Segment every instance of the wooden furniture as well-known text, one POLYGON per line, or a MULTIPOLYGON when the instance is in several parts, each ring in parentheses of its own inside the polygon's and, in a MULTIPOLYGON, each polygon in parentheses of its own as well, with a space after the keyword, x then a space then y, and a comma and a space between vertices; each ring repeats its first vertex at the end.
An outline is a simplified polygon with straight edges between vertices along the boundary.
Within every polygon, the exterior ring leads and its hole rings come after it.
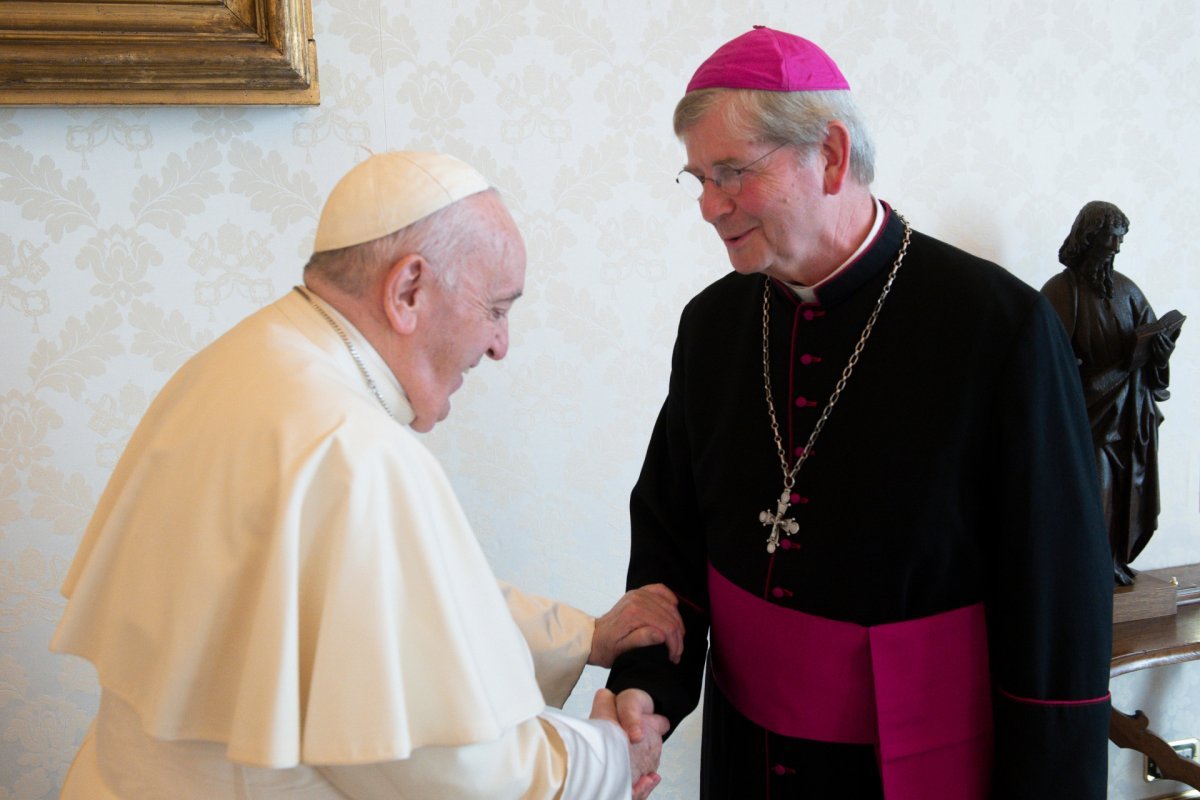
MULTIPOLYGON (((1200 563, 1188 566, 1147 571, 1139 574, 1138 584, 1145 575, 1153 578, 1145 584, 1156 593, 1161 591, 1160 583, 1165 582, 1175 590, 1177 603, 1170 613, 1118 622, 1114 626, 1113 654, 1109 676, 1114 678, 1131 672, 1200 659, 1200 563)), ((1165 779, 1181 782, 1200 790, 1200 763, 1180 758, 1166 742, 1149 728, 1149 720, 1140 709, 1130 716, 1113 707, 1110 719, 1110 740, 1121 747, 1134 749, 1146 755, 1157 764, 1165 779)))

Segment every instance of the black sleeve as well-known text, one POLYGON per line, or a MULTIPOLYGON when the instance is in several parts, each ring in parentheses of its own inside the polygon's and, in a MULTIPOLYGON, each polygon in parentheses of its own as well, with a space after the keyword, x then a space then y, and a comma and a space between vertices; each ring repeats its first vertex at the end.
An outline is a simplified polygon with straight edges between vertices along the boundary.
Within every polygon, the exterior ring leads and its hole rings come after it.
POLYGON ((705 543, 698 517, 687 428, 685 390, 685 326, 682 322, 675 346, 669 392, 653 430, 643 467, 631 496, 631 552, 626 587, 631 589, 652 583, 663 583, 676 593, 686 630, 683 655, 679 666, 669 662, 665 645, 628 651, 616 660, 606 685, 615 692, 628 688, 642 688, 654 698, 656 712, 669 718, 673 731, 681 720, 697 706, 708 644, 709 624, 705 543))
POLYGON ((1106 796, 1109 662, 1111 658, 1113 575, 1092 444, 1077 368, 1062 325, 1048 302, 1039 295, 1005 365, 997 406, 995 526, 990 530, 993 568, 989 577, 987 608, 994 687, 995 755, 993 796, 997 798, 1102 800, 1106 796))

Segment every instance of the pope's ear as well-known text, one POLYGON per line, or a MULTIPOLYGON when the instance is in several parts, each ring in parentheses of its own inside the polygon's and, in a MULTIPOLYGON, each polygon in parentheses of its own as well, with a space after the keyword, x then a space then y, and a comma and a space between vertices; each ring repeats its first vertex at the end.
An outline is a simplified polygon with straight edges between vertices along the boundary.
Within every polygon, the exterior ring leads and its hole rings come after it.
POLYGON ((390 326, 396 332, 403 335, 411 334, 417 327, 418 314, 425 299, 425 286, 430 277, 429 268, 423 257, 417 254, 402 256, 387 269, 383 285, 384 312, 390 326))

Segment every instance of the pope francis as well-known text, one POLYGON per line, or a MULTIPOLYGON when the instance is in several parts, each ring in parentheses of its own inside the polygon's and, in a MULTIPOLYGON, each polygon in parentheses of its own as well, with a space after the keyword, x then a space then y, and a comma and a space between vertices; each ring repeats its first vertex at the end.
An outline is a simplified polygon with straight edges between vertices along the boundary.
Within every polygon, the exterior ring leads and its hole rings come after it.
POLYGON ((590 721, 546 707, 563 703, 587 662, 607 666, 628 647, 663 643, 677 660, 683 636, 673 594, 660 586, 628 594, 600 619, 497 583, 439 464, 410 431, 426 432, 449 413, 449 397, 483 358, 503 359, 508 347, 507 315, 524 288, 525 249, 513 220, 483 176, 461 161, 442 154, 395 152, 369 157, 336 185, 322 212, 303 285, 249 317, 186 363, 161 390, 134 434, 95 511, 62 589, 69 600, 51 648, 91 660, 101 683, 100 709, 67 777, 63 798, 421 798, 643 798, 653 789, 665 718, 650 717, 629 733, 617 725, 612 694, 598 692, 590 721))

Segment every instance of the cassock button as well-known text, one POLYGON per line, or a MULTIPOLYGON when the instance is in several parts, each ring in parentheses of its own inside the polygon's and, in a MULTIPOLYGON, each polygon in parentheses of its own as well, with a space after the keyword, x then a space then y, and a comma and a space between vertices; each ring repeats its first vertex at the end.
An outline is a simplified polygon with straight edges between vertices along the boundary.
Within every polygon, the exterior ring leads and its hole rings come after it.
POLYGON ((803 396, 798 396, 795 401, 795 405, 800 408, 809 407, 814 407, 817 405, 816 401, 810 400, 803 396))
POLYGON ((821 358, 820 358, 807 353, 801 355, 799 360, 802 365, 807 366, 816 363, 820 363, 821 358))
POLYGON ((799 446, 795 448, 794 453, 797 458, 803 455, 805 451, 805 446, 799 446))
POLYGON ((795 773, 795 769, 777 763, 772 768, 772 772, 777 776, 781 776, 795 773))
POLYGON ((798 543, 794 543, 789 539, 782 539, 779 543, 779 548, 783 550, 798 549, 801 547, 798 543))
POLYGON ((781 599, 787 597, 792 597, 794 593, 784 588, 776 586, 771 591, 772 596, 777 599, 781 599))
POLYGON ((794 492, 790 496, 790 503, 793 505, 806 504, 809 502, 809 498, 805 496, 800 495, 794 492))
POLYGON ((803 316, 806 321, 812 321, 815 317, 815 312, 811 309, 807 309, 803 312, 803 316))

